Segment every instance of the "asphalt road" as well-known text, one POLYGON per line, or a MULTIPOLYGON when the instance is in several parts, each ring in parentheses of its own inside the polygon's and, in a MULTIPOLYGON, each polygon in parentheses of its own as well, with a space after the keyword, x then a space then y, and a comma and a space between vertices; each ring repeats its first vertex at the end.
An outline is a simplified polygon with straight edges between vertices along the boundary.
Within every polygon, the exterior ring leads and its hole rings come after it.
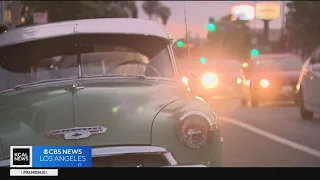
POLYGON ((212 100, 210 103, 216 111, 218 115, 221 134, 224 139, 223 148, 223 166, 226 167, 320 167, 320 122, 319 118, 310 121, 301 119, 299 115, 299 108, 289 103, 262 103, 258 108, 242 107, 239 100, 234 100, 212 100))

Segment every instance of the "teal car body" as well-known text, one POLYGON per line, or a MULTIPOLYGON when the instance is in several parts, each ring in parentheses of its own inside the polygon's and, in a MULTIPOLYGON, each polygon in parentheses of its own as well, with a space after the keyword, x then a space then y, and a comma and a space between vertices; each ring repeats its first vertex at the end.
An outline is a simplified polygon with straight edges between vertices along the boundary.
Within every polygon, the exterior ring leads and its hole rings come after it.
MULTIPOLYGON (((130 146, 145 146, 162 147, 171 152, 179 165, 202 165, 212 167, 221 167, 221 142, 220 131, 217 125, 217 117, 211 106, 203 100, 191 94, 186 85, 181 82, 170 41, 165 31, 156 24, 148 21, 133 19, 93 19, 91 20, 79 20, 17 28, 6 32, 0 35, 0 59, 1 63, 0 72, 7 83, 1 87, 0 98, 0 164, 10 159, 10 146, 33 146, 37 145, 64 146, 72 145, 87 146, 93 146, 93 148, 130 146), (142 63, 146 68, 155 61, 154 57, 161 52, 168 61, 162 65, 153 64, 162 74, 166 74, 167 70, 171 69, 168 75, 158 76, 152 76, 147 73, 128 75, 131 66, 125 66, 125 73, 115 74, 108 73, 108 67, 117 67, 117 65, 104 65, 100 58, 119 59, 119 63, 127 57, 114 57, 116 46, 127 47, 133 50, 129 53, 146 55, 143 59, 148 59, 149 63, 142 63), (107 43, 108 47, 93 51, 97 44, 101 45, 107 43), (67 54, 63 61, 51 60, 55 57, 63 55, 67 54), (99 52, 109 52, 100 57, 99 52), (80 132, 79 138, 73 132, 80 132), (49 61, 39 61, 49 57, 49 61), (59 79, 54 73, 59 72, 59 79), (99 55, 99 60, 93 60, 99 55), (20 63, 18 66, 12 63, 20 63)), ((117 50, 120 54, 124 52, 128 54, 126 50, 117 50)))

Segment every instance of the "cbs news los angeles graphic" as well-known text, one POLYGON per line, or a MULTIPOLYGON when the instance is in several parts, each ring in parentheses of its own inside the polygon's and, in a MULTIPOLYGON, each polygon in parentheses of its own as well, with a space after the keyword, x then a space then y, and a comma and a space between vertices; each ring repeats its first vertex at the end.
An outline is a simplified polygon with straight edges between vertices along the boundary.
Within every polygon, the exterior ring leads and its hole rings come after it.
POLYGON ((10 146, 10 176, 58 176, 58 169, 50 169, 53 168, 74 167, 78 168, 85 167, 92 167, 92 146, 10 146), (49 169, 42 169, 44 168, 51 168, 49 169))

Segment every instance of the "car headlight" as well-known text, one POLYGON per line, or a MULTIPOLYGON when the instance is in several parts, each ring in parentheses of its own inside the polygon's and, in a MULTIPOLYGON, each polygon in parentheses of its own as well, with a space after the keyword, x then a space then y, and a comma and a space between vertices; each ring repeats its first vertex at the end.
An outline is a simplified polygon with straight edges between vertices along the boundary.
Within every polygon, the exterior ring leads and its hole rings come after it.
POLYGON ((266 88, 269 86, 269 81, 266 79, 262 79, 260 82, 261 87, 266 88))
POLYGON ((207 73, 205 74, 204 74, 201 80, 202 80, 202 84, 207 88, 214 88, 218 83, 218 78, 216 74, 212 73, 207 73))
POLYGON ((208 117, 200 112, 189 112, 182 117, 180 118, 179 129, 178 127, 179 135, 180 139, 185 146, 192 148, 199 148, 202 146, 206 145, 211 131, 213 130, 213 121, 208 117))
POLYGON ((237 84, 241 84, 242 82, 242 81, 241 77, 239 77, 236 79, 237 83, 237 84))
POLYGON ((251 82, 250 80, 246 80, 245 84, 247 85, 245 86, 250 86, 251 82))

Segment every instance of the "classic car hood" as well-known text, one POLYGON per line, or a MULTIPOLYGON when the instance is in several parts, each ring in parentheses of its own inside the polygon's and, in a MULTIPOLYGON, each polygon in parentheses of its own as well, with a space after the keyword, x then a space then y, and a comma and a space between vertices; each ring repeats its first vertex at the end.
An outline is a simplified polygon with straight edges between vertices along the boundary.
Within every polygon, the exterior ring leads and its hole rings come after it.
POLYGON ((99 87, 85 87, 85 89, 78 91, 75 97, 75 122, 77 127, 102 126, 108 129, 103 134, 79 140, 79 145, 90 145, 94 146, 111 145, 137 145, 150 144, 151 132, 152 123, 157 113, 167 104, 180 98, 182 93, 178 93, 181 86, 174 86, 171 84, 155 84, 142 87, 134 86, 124 88, 120 86, 111 88, 99 87))
POLYGON ((181 94, 182 86, 170 83, 152 82, 151 83, 113 84, 115 83, 94 85, 84 85, 84 88, 73 93, 62 88, 49 88, 11 95, 1 96, 0 111, 0 138, 3 148, 4 158, 9 158, 10 146, 17 145, 85 145, 96 146, 119 145, 137 145, 150 144, 151 129, 153 121, 158 112, 167 104, 181 98, 181 94), (91 127, 94 126, 101 126, 107 128, 106 132, 98 135, 93 135, 84 139, 73 140, 65 140, 63 136, 58 137, 52 136, 50 139, 47 134, 49 131, 80 127, 91 127))

